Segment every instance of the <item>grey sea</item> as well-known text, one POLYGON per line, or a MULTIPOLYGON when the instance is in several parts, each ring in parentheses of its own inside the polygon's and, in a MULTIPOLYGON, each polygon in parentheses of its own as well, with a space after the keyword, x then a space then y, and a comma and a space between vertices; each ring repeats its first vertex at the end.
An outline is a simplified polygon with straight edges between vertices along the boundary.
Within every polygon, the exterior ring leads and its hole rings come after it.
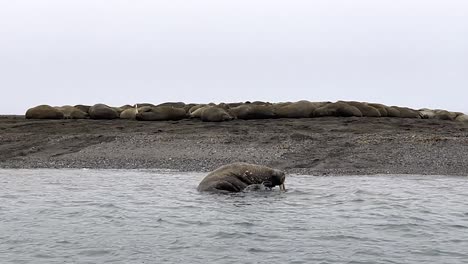
POLYGON ((289 175, 286 181, 287 192, 281 193, 278 189, 254 191, 228 195, 199 193, 195 189, 204 174, 143 170, 0 170, 0 263, 265 263, 468 263, 468 177, 426 176, 313 176, 289 175))

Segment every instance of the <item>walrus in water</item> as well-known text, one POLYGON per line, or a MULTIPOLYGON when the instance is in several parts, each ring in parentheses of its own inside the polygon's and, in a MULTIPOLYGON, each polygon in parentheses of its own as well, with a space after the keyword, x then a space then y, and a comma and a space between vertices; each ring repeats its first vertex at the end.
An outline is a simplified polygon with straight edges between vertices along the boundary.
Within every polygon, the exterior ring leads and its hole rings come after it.
POLYGON ((282 191, 286 190, 284 186, 284 181, 286 178, 285 172, 264 166, 240 162, 229 164, 220 167, 209 174, 202 180, 198 186, 197 190, 201 192, 214 192, 218 191, 233 192, 239 192, 245 189, 247 186, 257 184, 263 184, 265 187, 272 188, 278 185, 282 191))
POLYGON ((284 182, 285 180, 285 173, 279 170, 274 169, 259 165, 244 163, 240 162, 223 166, 208 174, 200 183, 198 187, 198 191, 215 191, 236 192, 240 192, 249 186, 261 184, 268 188, 272 188, 276 186, 280 186, 280 190, 285 190, 284 182))

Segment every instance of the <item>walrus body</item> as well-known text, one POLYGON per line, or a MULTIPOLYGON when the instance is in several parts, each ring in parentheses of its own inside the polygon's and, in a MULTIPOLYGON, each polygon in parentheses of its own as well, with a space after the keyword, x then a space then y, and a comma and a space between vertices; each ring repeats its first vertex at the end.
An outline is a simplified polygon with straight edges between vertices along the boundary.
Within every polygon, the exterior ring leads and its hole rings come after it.
POLYGON ((434 110, 435 114, 435 118, 442 120, 448 120, 452 121, 455 120, 458 115, 456 113, 452 112, 451 112, 444 110, 436 109, 438 110, 434 110))
POLYGON ((89 108, 92 106, 87 105, 83 105, 79 104, 81 105, 75 105, 74 107, 86 113, 90 112, 89 111, 89 108))
POLYGON ((266 119, 275 118, 276 116, 273 109, 270 105, 245 104, 232 108, 229 109, 229 113, 233 116, 238 119, 242 119, 246 120, 251 119, 266 119))
POLYGON ((91 119, 115 119, 119 118, 119 113, 113 108, 104 104, 95 104, 89 108, 89 115, 91 119))
POLYGON ((130 108, 126 109, 120 113, 120 119, 126 119, 135 120, 138 113, 138 106, 137 106, 130 108))
POLYGON ((399 117, 401 116, 400 111, 399 109, 398 111, 398 109, 394 107, 387 106, 385 107, 387 112, 387 117, 399 117))
POLYGON ((245 189, 247 186, 257 184, 262 184, 267 187, 271 188, 279 185, 281 190, 284 190, 285 173, 282 171, 274 169, 264 166, 239 162, 241 163, 234 163, 223 166, 208 174, 200 183, 197 189, 198 191, 203 192, 207 191, 212 192, 222 191, 227 192, 239 192, 245 189))
POLYGON ((317 117, 331 116, 344 117, 352 117, 350 116, 362 117, 362 114, 359 109, 354 106, 348 104, 343 102, 337 102, 335 103, 329 103, 314 110, 314 116, 317 117))
POLYGON ((393 106, 391 107, 397 109, 400 113, 399 117, 402 118, 421 118, 419 111, 406 107, 401 107, 393 106))
MULTIPOLYGON (((219 122, 226 121, 234 119, 233 118, 226 110, 220 107, 216 106, 207 106, 203 108, 198 109, 201 111, 200 116, 201 120, 207 122, 219 122)), ((197 111, 193 112, 196 113, 197 111)))
POLYGON ((41 105, 28 109, 25 115, 26 119, 62 119, 64 118, 64 114, 59 110, 51 106, 47 105, 41 105))
POLYGON ((461 113, 463 114, 459 114, 456 118, 455 121, 462 122, 467 122, 468 124, 468 115, 461 113))
POLYGON ((88 113, 81 110, 76 107, 68 105, 64 105, 66 106, 56 107, 54 108, 56 109, 63 113, 64 117, 64 119, 85 119, 89 117, 88 113))
POLYGON ((142 121, 175 121, 183 119, 187 117, 187 113, 186 113, 185 109, 168 106, 159 106, 155 107, 148 107, 144 109, 141 107, 136 115, 136 119, 142 121))
POLYGON ((278 118, 308 118, 313 116, 314 110, 322 106, 322 104, 320 103, 315 102, 311 102, 304 100, 296 102, 285 104, 281 104, 275 105, 275 114, 276 114, 278 118))
POLYGON ((382 117, 386 117, 388 116, 388 112, 386 108, 387 108, 386 106, 382 104, 372 103, 368 103, 369 106, 373 107, 378 110, 381 116, 382 117))
POLYGON ((380 117, 382 116, 377 108, 376 108, 365 103, 353 101, 347 101, 349 102, 344 102, 346 103, 359 109, 359 110, 362 114, 363 117, 380 117))

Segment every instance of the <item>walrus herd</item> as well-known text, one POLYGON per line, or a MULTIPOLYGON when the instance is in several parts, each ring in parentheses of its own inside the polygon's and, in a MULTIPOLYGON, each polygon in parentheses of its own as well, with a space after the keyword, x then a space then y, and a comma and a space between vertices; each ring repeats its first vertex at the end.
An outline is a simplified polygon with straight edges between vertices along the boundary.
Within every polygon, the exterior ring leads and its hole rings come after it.
POLYGON ((300 118, 309 118, 330 116, 343 117, 389 117, 449 120, 463 122, 468 122, 468 115, 460 112, 452 112, 445 110, 424 108, 417 110, 406 107, 390 106, 374 103, 351 101, 323 102, 312 102, 305 100, 290 102, 274 103, 255 101, 256 102, 208 104, 187 104, 180 102, 169 102, 157 105, 146 103, 113 107, 103 104, 97 104, 92 106, 80 105, 70 106, 70 105, 55 107, 47 105, 40 105, 27 110, 25 117, 29 119, 107 119, 126 119, 144 121, 173 121, 190 118, 199 119, 206 122, 221 122, 236 119, 245 119, 300 118))

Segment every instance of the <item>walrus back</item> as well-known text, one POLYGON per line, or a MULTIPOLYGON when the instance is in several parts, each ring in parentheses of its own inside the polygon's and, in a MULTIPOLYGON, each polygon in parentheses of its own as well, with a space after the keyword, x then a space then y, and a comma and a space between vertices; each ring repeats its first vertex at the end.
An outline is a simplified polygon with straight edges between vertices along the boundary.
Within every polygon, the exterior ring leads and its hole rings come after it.
POLYGON ((210 173, 202 180, 197 188, 197 190, 201 192, 208 191, 219 191, 238 192, 253 184, 260 184, 271 177, 271 175, 278 173, 277 170, 264 166, 240 162, 238 162, 222 166, 210 173))

